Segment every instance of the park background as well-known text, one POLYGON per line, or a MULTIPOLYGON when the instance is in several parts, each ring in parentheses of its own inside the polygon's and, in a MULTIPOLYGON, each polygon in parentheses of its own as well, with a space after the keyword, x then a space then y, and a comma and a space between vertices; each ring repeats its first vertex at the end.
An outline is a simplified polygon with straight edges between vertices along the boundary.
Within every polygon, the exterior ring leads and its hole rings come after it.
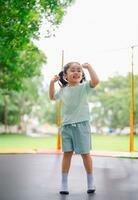
POLYGON ((134 150, 138 151, 138 104, 137 100, 138 96, 138 47, 138 40, 137 36, 138 32, 137 20, 138 14, 136 9, 138 4, 136 0, 118 1, 108 0, 100 1, 80 0, 72 1, 56 1, 52 0, 48 1, 36 1, 32 0, 24 1, 7 0, 0 2, 1 15, 0 18, 1 25, 0 42, 0 138, 0 149, 17 148, 48 149, 57 148, 57 134, 58 130, 57 123, 58 114, 56 102, 50 102, 48 95, 48 87, 50 78, 61 70, 62 64, 62 53, 64 49, 64 63, 74 60, 82 63, 89 62, 93 65, 99 76, 101 81, 100 85, 94 90, 90 97, 91 126, 93 135, 93 150, 129 151, 130 117, 131 81, 133 63, 134 93, 134 150))

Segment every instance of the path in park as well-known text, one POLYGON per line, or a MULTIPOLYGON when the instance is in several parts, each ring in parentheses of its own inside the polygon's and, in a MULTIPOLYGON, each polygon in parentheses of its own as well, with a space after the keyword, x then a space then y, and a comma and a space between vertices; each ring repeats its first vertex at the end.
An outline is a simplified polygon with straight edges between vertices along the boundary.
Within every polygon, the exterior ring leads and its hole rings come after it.
POLYGON ((73 156, 69 179, 69 188, 70 194, 67 196, 62 195, 62 196, 58 193, 60 186, 60 173, 61 155, 39 154, 0 154, 0 200, 138 200, 138 159, 116 158, 110 157, 106 157, 94 156, 93 158, 95 179, 95 184, 97 188, 96 194, 91 195, 86 194, 86 178, 85 171, 83 166, 81 157, 77 155, 73 156))

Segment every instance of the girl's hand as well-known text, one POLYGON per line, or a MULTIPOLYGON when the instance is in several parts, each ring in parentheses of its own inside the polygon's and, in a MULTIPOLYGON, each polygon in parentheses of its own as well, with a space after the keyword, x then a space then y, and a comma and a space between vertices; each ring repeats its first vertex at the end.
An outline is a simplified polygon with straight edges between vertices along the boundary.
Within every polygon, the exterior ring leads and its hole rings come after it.
POLYGON ((53 82, 55 82, 59 80, 61 78, 57 75, 56 75, 50 80, 53 82))
POLYGON ((82 67, 86 69, 92 68, 90 67, 92 66, 88 63, 84 63, 83 65, 82 63, 82 67))

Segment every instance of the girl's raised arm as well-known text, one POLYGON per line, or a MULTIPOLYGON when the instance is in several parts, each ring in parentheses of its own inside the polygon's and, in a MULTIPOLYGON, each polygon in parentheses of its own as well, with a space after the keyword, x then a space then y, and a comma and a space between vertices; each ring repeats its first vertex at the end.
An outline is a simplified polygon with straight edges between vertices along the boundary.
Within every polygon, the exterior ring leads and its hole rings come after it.
POLYGON ((96 87, 99 82, 100 82, 98 77, 96 73, 90 64, 86 63, 82 64, 82 67, 88 70, 90 77, 90 83, 91 87, 96 87))
POLYGON ((49 97, 52 101, 54 99, 55 91, 55 82, 59 80, 59 76, 57 75, 56 75, 51 79, 49 87, 49 97))

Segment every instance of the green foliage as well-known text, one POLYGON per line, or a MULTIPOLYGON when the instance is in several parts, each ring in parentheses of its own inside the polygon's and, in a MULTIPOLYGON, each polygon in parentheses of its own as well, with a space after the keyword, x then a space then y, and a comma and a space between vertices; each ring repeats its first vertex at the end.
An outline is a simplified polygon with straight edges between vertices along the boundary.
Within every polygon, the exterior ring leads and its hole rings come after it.
POLYGON ((31 115, 33 111, 34 107, 36 112, 38 111, 37 108, 38 105, 39 91, 41 89, 42 85, 42 78, 40 77, 35 77, 32 79, 28 79, 24 80, 24 84, 23 90, 19 92, 15 91, 11 91, 9 98, 10 100, 8 103, 8 124, 11 125, 19 124, 23 123, 23 119, 24 115, 26 115, 31 118, 32 117, 31 115))
POLYGON ((40 0, 40 4, 44 10, 45 13, 45 17, 47 21, 53 24, 57 24, 56 25, 60 24, 66 11, 66 8, 71 5, 74 1, 74 0, 47 0, 48 1, 44 0, 40 0), (51 14, 52 12, 52 16, 51 14))
MULTIPOLYGON (((122 129, 129 126, 130 105, 130 74, 127 74, 129 75, 125 77, 123 76, 116 76, 111 78, 106 81, 102 81, 97 89, 94 92, 92 97, 91 95, 91 101, 93 102, 92 117, 92 123, 99 129, 103 127, 107 127, 115 129, 120 128, 118 129, 122 129)), ((136 74, 135 76, 135 99, 137 99, 138 97, 138 89, 137 87, 138 77, 136 74)), ((137 101, 135 101, 135 124, 138 124, 137 115, 138 117, 137 102, 137 101)))
MULTIPOLYGON (((39 31, 41 25, 44 19, 46 22, 46 31, 50 32, 49 28, 50 26, 54 27, 60 24, 62 20, 65 13, 67 7, 71 4, 72 0, 65 0, 61 1, 57 0, 1 0, 0 3, 0 95, 3 95, 2 103, 0 103, 0 121, 5 124, 5 131, 7 124, 11 124, 18 123, 22 114, 18 110, 13 101, 10 102, 13 91, 21 91, 24 87, 25 79, 31 78, 35 76, 40 76, 40 72, 41 67, 46 61, 46 57, 32 42, 33 39, 38 39, 40 34, 39 31)), ((18 100, 18 96, 16 93, 15 95, 18 100)), ((31 112, 29 108, 27 113, 31 112)))
POLYGON ((44 54, 38 50, 38 48, 34 46, 35 45, 28 43, 22 51, 17 51, 15 56, 11 58, 10 59, 10 55, 7 56, 7 60, 5 61, 6 63, 0 66, 1 67, 0 72, 0 84, 3 91, 18 90, 22 89, 22 85, 25 78, 30 78, 37 75, 40 75, 40 68, 42 64, 46 61, 44 54))
MULTIPOLYGON (((48 122, 53 124, 57 124, 57 107, 56 109, 57 104, 53 102, 52 106, 50 101, 49 99, 47 89, 42 85, 43 81, 42 77, 34 77, 31 79, 25 79, 23 83, 23 87, 22 90, 18 91, 11 91, 7 97, 6 95, 7 105, 7 114, 8 112, 7 120, 7 124, 10 125, 17 125, 24 124, 24 123, 23 119, 26 114, 30 119, 38 119, 40 123, 43 123, 48 122)), ((3 125, 4 123, 4 100, 2 95, 0 95, 0 121, 3 125)))
POLYGON ((40 68, 45 61, 46 63, 46 58, 43 53, 39 50, 32 44, 31 40, 35 38, 35 39, 39 38, 39 29, 42 23, 42 20, 46 20, 48 23, 46 29, 47 31, 50 23, 53 27, 61 23, 67 7, 71 4, 72 0, 57 1, 59 0, 39 0, 41 1, 33 0, 0 0, 0 28, 1 26, 0 36, 0 84, 4 91, 4 93, 10 90, 18 90, 22 89, 23 78, 28 78, 40 74, 40 68))

